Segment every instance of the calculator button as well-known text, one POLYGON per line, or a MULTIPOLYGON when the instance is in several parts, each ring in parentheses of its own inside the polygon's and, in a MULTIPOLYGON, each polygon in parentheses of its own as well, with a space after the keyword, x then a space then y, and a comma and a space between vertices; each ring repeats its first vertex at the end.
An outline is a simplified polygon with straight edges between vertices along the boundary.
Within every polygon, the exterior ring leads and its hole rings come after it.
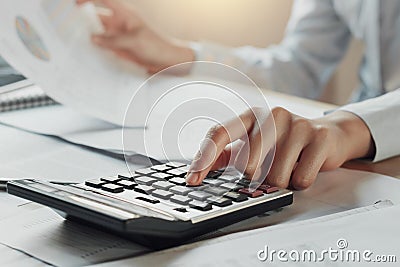
POLYGON ((100 187, 106 183, 105 181, 101 181, 101 180, 96 179, 94 180, 90 180, 85 182, 85 185, 90 187, 97 188, 102 188, 100 187))
POLYGON ((250 185, 251 181, 245 178, 243 178, 239 180, 238 179, 237 184, 238 184, 244 187, 248 187, 250 185))
POLYGON ((238 191, 238 192, 246 195, 252 198, 258 197, 262 195, 263 195, 263 191, 259 190, 251 191, 247 188, 243 188, 238 191))
POLYGON ((134 188, 134 191, 145 194, 149 194, 156 189, 153 188, 153 187, 145 185, 139 185, 134 188))
POLYGON ((188 193, 188 196, 191 198, 202 201, 202 200, 206 200, 207 198, 212 197, 212 195, 206 192, 198 191, 195 191, 188 193))
POLYGON ((234 201, 235 202, 240 202, 245 201, 249 198, 246 195, 237 193, 235 192, 228 192, 223 196, 234 201))
POLYGON ((170 201, 181 205, 188 205, 191 200, 192 202, 192 199, 188 197, 180 195, 175 195, 170 198, 170 201))
POLYGON ((118 178, 124 179, 128 180, 133 178, 134 176, 133 174, 129 173, 125 173, 123 174, 118 174, 118 178))
POLYGON ((211 194, 215 196, 221 196, 227 192, 228 190, 223 188, 215 187, 208 187, 210 188, 206 188, 204 191, 211 194))
POLYGON ((223 183, 225 184, 221 184, 220 187, 224 188, 231 191, 236 191, 244 187, 235 183, 223 183))
POLYGON ((222 180, 226 182, 236 182, 239 178, 237 176, 231 175, 221 175, 218 179, 222 180))
POLYGON ((103 185, 102 185, 101 189, 105 191, 107 191, 113 193, 119 193, 124 191, 124 188, 121 186, 113 184, 105 184, 103 185))
POLYGON ((210 171, 207 175, 208 178, 210 178, 214 179, 219 177, 220 175, 221 177, 222 172, 218 171, 210 171))
POLYGON ((207 202, 208 202, 216 206, 220 207, 224 207, 228 206, 232 204, 232 200, 228 199, 229 198, 219 197, 214 196, 209 198, 208 197, 207 202))
POLYGON ((277 187, 272 186, 268 185, 261 185, 258 189, 263 191, 264 193, 268 194, 273 193, 279 191, 279 188, 277 187))
POLYGON ((176 177, 177 178, 173 178, 169 180, 169 182, 174 183, 174 184, 183 186, 186 185, 186 180, 184 178, 180 178, 176 177))
POLYGON ((199 210, 204 211, 208 211, 212 209, 212 205, 209 203, 202 202, 200 201, 194 200, 189 203, 189 207, 199 210))
POLYGON ((117 185, 123 186, 125 189, 129 189, 130 190, 134 188, 134 187, 138 185, 136 182, 134 182, 127 180, 122 180, 118 182, 117 181, 117 185))
POLYGON ((163 190, 159 189, 158 189, 152 192, 153 197, 154 196, 162 199, 169 199, 172 195, 173 197, 173 193, 163 190))
POLYGON ((178 168, 186 166, 187 165, 182 163, 176 162, 170 162, 165 165, 167 165, 173 168, 178 168))
POLYGON ((135 171, 135 173, 137 173, 143 175, 149 175, 154 173, 156 172, 148 168, 145 169, 140 169, 135 171))
POLYGON ((149 203, 154 204, 160 203, 161 202, 157 199, 152 198, 148 197, 136 197, 136 199, 144 201, 149 203))
POLYGON ((152 170, 163 172, 171 169, 173 167, 171 167, 167 165, 163 164, 164 165, 156 165, 151 167, 152 170))
POLYGON ((208 179, 205 179, 204 178, 203 183, 215 186, 219 186, 225 182, 223 181, 218 179, 214 179, 206 178, 208 179))
POLYGON ((151 185, 155 188, 164 190, 168 190, 172 187, 176 185, 175 184, 165 181, 158 181, 151 185))
POLYGON ((186 195, 190 192, 193 191, 189 188, 184 186, 174 186, 169 189, 169 191, 173 192, 175 194, 182 195, 186 195))
POLYGON ((186 175, 187 171, 179 169, 174 169, 167 171, 167 173, 174 176, 183 177, 186 175))
POLYGON ((179 167, 178 170, 180 170, 186 173, 189 171, 190 166, 188 165, 184 165, 186 166, 179 167))
POLYGON ((114 176, 110 176, 108 177, 104 177, 100 178, 101 180, 109 183, 115 183, 121 180, 122 179, 114 176))
POLYGON ((173 178, 173 176, 169 174, 160 172, 152 174, 150 176, 159 180, 168 180, 172 178, 173 178))
POLYGON ((157 182, 157 180, 153 178, 145 176, 143 176, 135 178, 135 182, 137 182, 139 184, 146 185, 150 185, 154 183, 155 182, 157 182))

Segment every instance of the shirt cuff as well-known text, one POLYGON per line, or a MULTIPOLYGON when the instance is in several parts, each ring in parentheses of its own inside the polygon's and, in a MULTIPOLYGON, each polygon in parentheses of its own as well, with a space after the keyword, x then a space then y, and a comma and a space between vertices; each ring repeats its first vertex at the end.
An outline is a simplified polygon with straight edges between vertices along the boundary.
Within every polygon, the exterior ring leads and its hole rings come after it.
POLYGON ((400 89, 381 96, 361 102, 347 105, 338 109, 341 110, 350 112, 361 118, 365 123, 369 129, 374 142, 376 150, 375 155, 372 160, 375 162, 389 158, 400 154, 400 144, 399 140, 400 132, 400 89))

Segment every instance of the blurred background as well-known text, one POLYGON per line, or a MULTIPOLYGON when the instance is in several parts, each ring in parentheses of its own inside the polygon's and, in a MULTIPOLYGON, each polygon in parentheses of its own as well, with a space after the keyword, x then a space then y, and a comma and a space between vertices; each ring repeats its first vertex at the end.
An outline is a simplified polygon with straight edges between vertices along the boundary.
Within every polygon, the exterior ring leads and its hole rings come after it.
MULTIPOLYGON (((146 21, 161 32, 184 40, 209 41, 232 46, 250 45, 261 47, 279 43, 283 37, 286 24, 290 15, 292 5, 294 0, 172 0, 165 1, 125 0, 133 4, 146 21)), ((363 49, 361 42, 353 40, 347 55, 329 84, 321 100, 337 104, 343 104, 347 102, 349 96, 358 83, 357 70, 363 49)))

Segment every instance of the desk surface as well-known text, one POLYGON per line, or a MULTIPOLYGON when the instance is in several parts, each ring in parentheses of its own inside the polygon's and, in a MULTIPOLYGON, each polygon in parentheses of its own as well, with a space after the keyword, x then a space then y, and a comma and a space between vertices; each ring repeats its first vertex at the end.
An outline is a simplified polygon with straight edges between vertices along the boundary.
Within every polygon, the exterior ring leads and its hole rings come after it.
MULTIPOLYGON (((372 163, 367 161, 359 160, 355 160, 348 162, 343 165, 344 168, 359 170, 372 172, 386 175, 398 178, 400 178, 400 156, 394 157, 380 162, 372 163)), ((293 99, 298 102, 322 108, 327 110, 331 110, 337 108, 337 106, 331 104, 315 101, 294 96, 290 96, 276 92, 273 92, 269 90, 264 90, 265 96, 272 95, 277 96, 288 99, 293 99)))

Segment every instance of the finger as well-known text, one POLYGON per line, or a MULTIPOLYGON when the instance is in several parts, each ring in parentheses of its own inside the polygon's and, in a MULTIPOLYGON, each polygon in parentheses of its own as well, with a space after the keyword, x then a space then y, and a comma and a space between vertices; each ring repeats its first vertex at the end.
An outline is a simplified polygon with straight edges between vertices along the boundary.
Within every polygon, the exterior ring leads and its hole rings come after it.
POLYGON ((240 138, 248 132, 253 126, 255 116, 252 110, 248 110, 240 116, 229 121, 223 125, 219 125, 210 129, 200 148, 200 149, 191 165, 186 181, 190 185, 195 185, 200 184, 228 144, 240 138))
POLYGON ((134 43, 133 38, 129 35, 107 36, 109 35, 100 34, 102 35, 93 35, 92 38, 93 43, 101 47, 113 50, 130 50, 134 47, 134 43))
POLYGON ((291 184, 294 188, 298 190, 302 190, 307 188, 314 183, 318 173, 320 170, 326 159, 328 150, 326 144, 318 140, 317 142, 313 142, 304 149, 301 155, 297 166, 292 175, 291 184))
POLYGON ((84 3, 90 2, 94 2, 91 0, 76 0, 76 4, 79 5, 86 4, 84 3))
MULTIPOLYGON (((255 180, 257 179, 254 175, 257 170, 261 170, 265 160, 267 154, 275 144, 275 127, 274 120, 272 114, 263 113, 262 115, 258 114, 254 126, 249 134, 249 150, 245 172, 249 179, 255 180)), ((264 173, 264 177, 268 174, 264 173)), ((261 173, 258 177, 262 177, 261 173)))
POLYGON ((275 157, 266 179, 267 183, 284 188, 288 187, 293 170, 304 147, 308 145, 310 141, 311 126, 308 120, 298 117, 292 118, 288 120, 278 120, 276 124, 278 135, 278 139, 276 145, 275 157))

